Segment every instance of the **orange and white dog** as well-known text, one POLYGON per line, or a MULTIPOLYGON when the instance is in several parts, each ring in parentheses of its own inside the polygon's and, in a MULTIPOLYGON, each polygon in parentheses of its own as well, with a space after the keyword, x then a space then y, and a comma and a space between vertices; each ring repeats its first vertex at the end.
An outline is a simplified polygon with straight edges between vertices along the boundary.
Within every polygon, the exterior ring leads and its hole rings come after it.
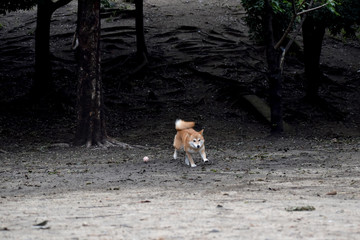
POLYGON ((200 154, 205 164, 208 160, 206 157, 203 133, 202 129, 199 133, 192 128, 195 126, 195 122, 188 122, 178 119, 175 123, 175 128, 177 132, 174 139, 174 146, 175 150, 173 155, 174 159, 177 159, 177 151, 183 148, 185 152, 185 164, 190 165, 191 163, 191 167, 197 167, 191 155, 193 153, 200 153, 200 154))

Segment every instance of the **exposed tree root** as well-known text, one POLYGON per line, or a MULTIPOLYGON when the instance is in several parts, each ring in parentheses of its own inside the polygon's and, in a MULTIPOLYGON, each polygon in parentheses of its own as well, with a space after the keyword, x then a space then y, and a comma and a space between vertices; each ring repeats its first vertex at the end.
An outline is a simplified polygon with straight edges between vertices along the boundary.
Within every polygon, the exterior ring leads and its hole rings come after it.
POLYGON ((86 144, 84 145, 88 148, 92 147, 93 146, 98 146, 98 147, 106 149, 110 147, 120 147, 124 149, 129 149, 133 148, 133 147, 126 143, 121 142, 115 139, 108 137, 106 139, 100 142, 93 142, 92 140, 88 140, 86 144))
POLYGON ((345 111, 343 111, 335 106, 330 102, 323 98, 319 96, 314 96, 312 97, 305 97, 305 101, 314 106, 318 107, 325 112, 327 112, 331 114, 331 117, 337 120, 341 120, 345 119, 348 113, 345 111))
POLYGON ((4 154, 8 153, 8 152, 2 149, 0 149, 0 153, 4 154))
POLYGON ((135 75, 140 72, 149 64, 149 62, 145 52, 144 51, 141 55, 142 61, 136 68, 131 71, 129 75, 131 76, 135 75))

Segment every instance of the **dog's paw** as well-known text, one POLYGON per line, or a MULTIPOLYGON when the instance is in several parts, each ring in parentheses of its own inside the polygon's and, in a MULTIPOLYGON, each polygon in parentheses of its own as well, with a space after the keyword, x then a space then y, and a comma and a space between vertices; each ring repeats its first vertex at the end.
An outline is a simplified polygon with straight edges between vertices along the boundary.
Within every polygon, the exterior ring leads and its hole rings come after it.
POLYGON ((191 164, 191 166, 192 168, 198 166, 195 164, 191 164))
POLYGON ((185 164, 189 166, 190 164, 188 159, 186 157, 185 159, 185 164))
POLYGON ((202 160, 205 162, 203 163, 206 163, 210 161, 207 159, 202 160))

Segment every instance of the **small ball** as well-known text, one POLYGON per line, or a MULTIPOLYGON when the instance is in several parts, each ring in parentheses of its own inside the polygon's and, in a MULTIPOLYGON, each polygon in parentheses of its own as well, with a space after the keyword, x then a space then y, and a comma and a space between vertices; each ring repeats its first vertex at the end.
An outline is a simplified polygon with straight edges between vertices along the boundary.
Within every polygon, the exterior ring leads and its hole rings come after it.
POLYGON ((145 163, 149 161, 149 157, 145 156, 143 159, 143 160, 145 163))

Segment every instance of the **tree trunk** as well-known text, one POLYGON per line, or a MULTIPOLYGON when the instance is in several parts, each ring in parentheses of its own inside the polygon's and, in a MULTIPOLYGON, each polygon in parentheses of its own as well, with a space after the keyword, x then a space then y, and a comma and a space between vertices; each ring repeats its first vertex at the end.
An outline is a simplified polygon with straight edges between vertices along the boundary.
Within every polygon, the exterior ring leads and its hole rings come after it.
POLYGON ((136 32, 137 52, 137 57, 142 60, 145 58, 147 58, 147 50, 144 33, 144 29, 143 10, 143 0, 135 0, 136 16, 136 32))
POLYGON ((266 53, 266 57, 268 66, 268 73, 267 73, 269 84, 270 101, 271 115, 271 132, 274 134, 278 134, 283 132, 283 127, 282 104, 282 76, 280 68, 280 62, 281 52, 273 47, 275 43, 274 37, 273 26, 273 11, 271 6, 268 0, 264 0, 265 4, 265 10, 266 12, 263 21, 265 32, 266 53))
POLYGON ((35 33, 35 71, 31 93, 32 98, 41 98, 42 95, 46 94, 50 94, 54 89, 52 80, 51 75, 50 46, 50 22, 52 13, 51 4, 52 2, 48 0, 38 0, 37 21, 35 33))
POLYGON ((35 71, 31 93, 31 97, 34 99, 39 99, 47 95, 52 95, 55 90, 52 78, 51 60, 50 53, 50 28, 51 18, 54 11, 59 8, 69 3, 72 0, 60 0, 54 3, 50 0, 39 0, 37 7, 37 20, 35 34, 35 71))
POLYGON ((78 145, 84 145, 88 146, 95 145, 101 145, 106 143, 107 135, 105 125, 105 120, 103 94, 101 78, 100 59, 100 0, 79 0, 78 5, 78 19, 77 34, 79 42, 78 51, 78 85, 77 90, 78 112, 78 122, 75 143, 78 145))
POLYGON ((307 16, 302 26, 304 50, 305 78, 306 76, 306 97, 309 99, 315 99, 318 97, 318 93, 321 82, 320 59, 323 38, 325 33, 325 28, 324 24, 315 21, 312 16, 307 16))

